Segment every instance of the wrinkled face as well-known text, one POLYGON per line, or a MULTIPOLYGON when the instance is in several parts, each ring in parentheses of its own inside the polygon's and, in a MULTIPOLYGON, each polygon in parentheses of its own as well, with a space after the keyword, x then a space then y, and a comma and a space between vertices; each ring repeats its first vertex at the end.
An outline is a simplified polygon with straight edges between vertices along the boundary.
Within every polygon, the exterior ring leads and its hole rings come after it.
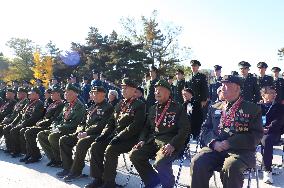
POLYGON ((135 96, 135 94, 136 88, 133 88, 126 85, 122 85, 124 86, 121 86, 122 92, 123 97, 126 99, 128 99, 134 96, 135 96))
POLYGON ((191 69, 193 73, 194 73, 198 72, 199 68, 199 66, 197 65, 191 65, 191 69))
POLYGON ((166 88, 161 86, 157 86, 155 89, 155 99, 160 103, 162 103, 168 100, 170 96, 170 91, 166 88))
POLYGON ((240 86, 234 83, 228 83, 230 82, 226 83, 227 82, 223 83, 222 84, 220 94, 224 99, 225 100, 230 100, 234 98, 235 98, 236 95, 239 95, 240 90, 240 86))
POLYGON ((90 95, 91 101, 92 99, 95 103, 99 103, 102 102, 105 98, 105 93, 104 92, 92 91, 91 90, 90 95))
POLYGON ((242 76, 246 76, 248 74, 249 70, 249 68, 245 67, 240 67, 239 71, 240 69, 240 73, 242 76))
POLYGON ((273 102, 275 99, 277 95, 276 91, 273 89, 269 89, 267 90, 266 91, 266 92, 262 94, 262 99, 266 102, 273 102))
POLYGON ((260 75, 265 74, 266 70, 266 68, 258 68, 259 73, 260 75))
POLYGON ((39 98, 39 95, 35 92, 31 92, 28 97, 30 100, 35 100, 39 98))
POLYGON ((72 90, 66 90, 64 94, 64 96, 67 102, 71 102, 75 100, 77 98, 78 94, 72 90))
POLYGON ((19 100, 23 100, 22 99, 26 98, 27 94, 28 93, 22 92, 17 92, 17 97, 19 100))
POLYGON ((109 101, 113 101, 117 98, 116 97, 113 93, 109 93, 108 95, 108 99, 109 101))
POLYGON ((184 102, 186 101, 190 101, 192 98, 193 97, 192 94, 186 91, 182 90, 182 94, 184 102))
POLYGON ((61 98, 61 96, 59 92, 52 92, 51 95, 51 99, 54 101, 60 100, 61 98))
POLYGON ((11 92, 6 92, 6 99, 13 99, 15 97, 15 93, 11 92))

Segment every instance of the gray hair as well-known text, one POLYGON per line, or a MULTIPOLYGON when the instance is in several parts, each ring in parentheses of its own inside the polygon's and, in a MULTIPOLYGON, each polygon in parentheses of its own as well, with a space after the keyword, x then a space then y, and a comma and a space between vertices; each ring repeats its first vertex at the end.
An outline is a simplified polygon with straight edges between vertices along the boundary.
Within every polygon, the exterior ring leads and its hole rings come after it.
POLYGON ((112 94, 113 95, 117 98, 115 99, 118 99, 118 92, 115 90, 109 90, 108 95, 112 94))

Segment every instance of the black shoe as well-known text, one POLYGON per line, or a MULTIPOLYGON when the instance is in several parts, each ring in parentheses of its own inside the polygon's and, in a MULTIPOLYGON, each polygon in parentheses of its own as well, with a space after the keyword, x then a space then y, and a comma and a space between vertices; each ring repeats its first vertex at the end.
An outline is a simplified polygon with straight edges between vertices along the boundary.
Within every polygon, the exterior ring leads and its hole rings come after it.
POLYGON ((57 177, 62 178, 68 175, 69 174, 69 170, 64 169, 64 170, 61 171, 56 174, 57 177))
POLYGON ((52 167, 58 168, 62 167, 62 162, 60 161, 55 161, 49 166, 52 167))
POLYGON ((40 161, 41 160, 41 156, 39 157, 33 157, 29 158, 26 162, 25 160, 25 164, 35 163, 40 161))
POLYGON ((98 178, 97 178, 93 180, 94 181, 84 186, 84 188, 98 188, 103 185, 103 183, 102 179, 98 178))
POLYGON ((11 154, 12 158, 17 158, 22 156, 22 154, 20 153, 13 153, 11 154))
POLYGON ((66 182, 72 182, 73 180, 81 178, 87 176, 84 174, 71 173, 69 174, 62 179, 66 182))
POLYGON ((25 162, 29 159, 30 159, 31 156, 27 156, 27 154, 25 157, 20 159, 19 162, 25 162))

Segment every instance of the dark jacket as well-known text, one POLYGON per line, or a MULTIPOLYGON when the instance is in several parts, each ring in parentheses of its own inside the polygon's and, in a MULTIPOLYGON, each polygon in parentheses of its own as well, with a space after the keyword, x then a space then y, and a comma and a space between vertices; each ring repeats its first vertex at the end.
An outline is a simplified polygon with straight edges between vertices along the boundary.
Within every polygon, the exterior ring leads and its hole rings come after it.
POLYGON ((255 104, 243 100, 240 105, 239 109, 236 111, 233 123, 228 127, 224 126, 222 121, 220 121, 222 113, 225 107, 226 102, 220 102, 215 104, 210 107, 207 118, 203 125, 201 135, 201 143, 208 147, 211 147, 211 143, 215 141, 219 141, 228 140, 230 147, 230 149, 226 152, 237 157, 241 158, 249 167, 255 165, 255 153, 256 147, 260 142, 263 135, 262 119, 261 108, 255 104))
POLYGON ((268 134, 279 134, 279 135, 283 134, 284 130, 284 105, 283 105, 279 103, 274 103, 270 105, 264 104, 260 104, 262 111, 262 116, 265 116, 266 118, 266 122, 264 126, 264 127, 268 127, 269 126, 268 130, 268 134))
POLYGON ((193 91, 195 98, 197 102, 206 101, 208 99, 209 95, 208 84, 207 80, 206 75, 203 74, 198 72, 198 73, 190 75, 189 81, 187 82, 186 87, 191 88, 193 91))

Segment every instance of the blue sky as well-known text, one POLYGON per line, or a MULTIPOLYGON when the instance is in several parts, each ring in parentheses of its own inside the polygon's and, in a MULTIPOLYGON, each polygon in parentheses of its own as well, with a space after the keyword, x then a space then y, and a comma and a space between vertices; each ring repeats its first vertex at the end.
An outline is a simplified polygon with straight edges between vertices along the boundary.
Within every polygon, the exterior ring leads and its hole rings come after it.
POLYGON ((284 46, 284 1, 280 0, 178 0, 100 0, 80 0, 82 1, 66 0, 10 0, 1 3, 0 21, 1 25, 0 34, 0 51, 7 55, 11 53, 5 46, 6 41, 13 37, 19 37, 32 39, 37 44, 44 45, 50 40, 54 41, 60 48, 65 50, 69 49, 71 41, 83 43, 90 26, 96 26, 105 34, 110 33, 113 29, 120 32, 120 26, 119 21, 121 17, 129 16, 138 18, 142 15, 149 16, 154 9, 158 10, 161 23, 171 22, 184 28, 180 40, 182 45, 186 45, 192 48, 192 58, 200 60, 203 68, 210 68, 217 64, 223 65, 223 72, 228 73, 232 70, 238 70, 237 63, 243 60, 250 62, 252 65, 252 71, 256 71, 256 64, 260 61, 264 61, 268 63, 270 68, 273 66, 279 66, 284 70, 284 61, 279 61, 277 54, 277 50, 284 46))

